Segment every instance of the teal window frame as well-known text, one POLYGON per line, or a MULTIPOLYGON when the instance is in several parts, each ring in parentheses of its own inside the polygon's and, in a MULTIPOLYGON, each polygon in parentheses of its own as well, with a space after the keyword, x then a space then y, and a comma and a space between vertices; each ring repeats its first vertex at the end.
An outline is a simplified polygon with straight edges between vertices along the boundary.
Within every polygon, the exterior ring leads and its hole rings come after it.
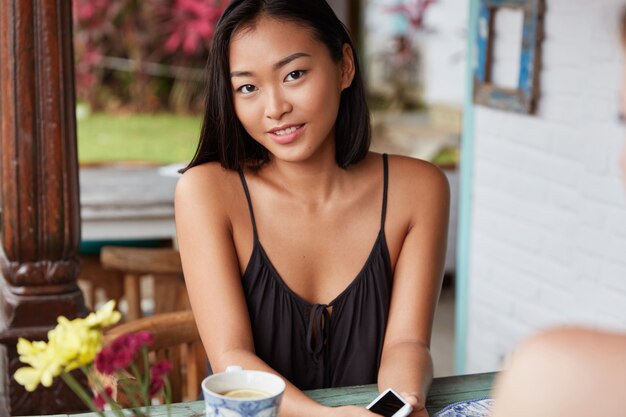
POLYGON ((478 26, 476 33, 477 58, 474 73, 474 103, 503 110, 529 114, 535 112, 539 94, 538 75, 540 64, 540 47, 543 36, 544 0, 480 0, 478 26), (500 8, 520 9, 524 15, 519 75, 517 88, 505 88, 492 83, 492 74, 495 15, 500 8))

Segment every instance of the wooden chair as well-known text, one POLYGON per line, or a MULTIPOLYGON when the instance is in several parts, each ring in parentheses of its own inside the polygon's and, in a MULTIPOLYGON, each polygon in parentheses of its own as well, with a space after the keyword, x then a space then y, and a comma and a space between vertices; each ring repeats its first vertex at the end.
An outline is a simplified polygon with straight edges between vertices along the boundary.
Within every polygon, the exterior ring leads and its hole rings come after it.
POLYGON ((131 321, 142 317, 141 302, 142 297, 141 290, 141 278, 149 274, 154 280, 154 314, 189 309, 189 303, 182 275, 182 266, 178 251, 171 248, 145 248, 110 246, 103 246, 100 255, 100 259, 103 269, 111 271, 118 271, 123 273, 124 295, 128 307, 125 319, 131 321))
MULTIPOLYGON (((123 334, 148 331, 152 334, 154 340, 153 344, 149 349, 152 361, 166 359, 173 365, 173 371, 168 375, 172 388, 172 403, 184 401, 195 401, 198 397, 201 382, 206 373, 206 356, 191 310, 165 313, 139 319, 120 324, 106 331, 104 338, 105 345, 123 334)), ((111 387, 114 392, 113 396, 122 406, 131 407, 130 402, 122 397, 116 386, 117 381, 110 379, 104 380, 100 377, 102 383, 111 387)))
POLYGON ((86 304, 89 309, 94 309, 97 303, 96 294, 98 290, 103 291, 105 300, 114 299, 118 305, 124 294, 123 275, 122 271, 110 270, 105 270, 102 268, 98 254, 79 254, 80 274, 78 278, 78 283, 84 294, 86 304))

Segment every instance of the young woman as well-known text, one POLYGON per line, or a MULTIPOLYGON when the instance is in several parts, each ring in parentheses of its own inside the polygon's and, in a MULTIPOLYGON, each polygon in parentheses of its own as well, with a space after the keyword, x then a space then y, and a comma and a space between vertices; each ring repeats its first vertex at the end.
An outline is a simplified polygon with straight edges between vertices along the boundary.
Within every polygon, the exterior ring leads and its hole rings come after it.
POLYGON ((221 371, 229 364, 279 373, 288 381, 280 416, 373 416, 362 407, 322 408, 299 390, 378 382, 380 389, 391 387, 404 394, 415 410, 412 416, 427 416, 424 405, 433 370, 429 347, 433 317, 443 274, 449 205, 449 193, 446 178, 437 168, 423 161, 397 156, 389 157, 368 152, 370 129, 362 79, 350 36, 324 0, 235 0, 229 5, 216 28, 208 65, 207 107, 198 151, 178 184, 175 198, 178 241, 192 307, 213 371, 221 371))

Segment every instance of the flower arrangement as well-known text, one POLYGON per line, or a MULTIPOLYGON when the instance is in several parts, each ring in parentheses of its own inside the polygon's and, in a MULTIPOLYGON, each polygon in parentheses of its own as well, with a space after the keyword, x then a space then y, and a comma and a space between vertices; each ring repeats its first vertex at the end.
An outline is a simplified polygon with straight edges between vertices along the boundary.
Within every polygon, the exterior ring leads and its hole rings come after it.
POLYGON ((137 417, 147 417, 144 407, 151 405, 152 399, 164 397, 168 405, 170 401, 170 390, 167 374, 173 369, 168 361, 160 361, 150 366, 147 346, 151 346, 153 339, 149 332, 144 331, 120 336, 104 348, 102 329, 118 322, 121 317, 120 313, 114 310, 115 302, 111 300, 97 311, 84 318, 69 320, 62 316, 57 319, 58 323, 56 327, 48 332, 48 342, 42 341, 31 342, 23 338, 18 339, 17 349, 21 361, 29 366, 19 368, 14 375, 17 382, 30 392, 34 391, 40 384, 45 387, 50 387, 55 377, 59 376, 92 411, 104 416, 103 411, 106 404, 120 417, 124 416, 121 405, 115 400, 114 388, 105 381, 115 379, 121 392, 129 401, 137 417), (79 368, 91 382, 93 395, 81 385, 71 372, 79 368), (138 354, 143 356, 142 366, 136 365, 138 354))
POLYGON ((437 1, 435 0, 410 0, 407 2, 392 6, 387 8, 387 11, 400 14, 406 18, 412 30, 417 31, 425 29, 424 21, 426 12, 429 7, 437 1))

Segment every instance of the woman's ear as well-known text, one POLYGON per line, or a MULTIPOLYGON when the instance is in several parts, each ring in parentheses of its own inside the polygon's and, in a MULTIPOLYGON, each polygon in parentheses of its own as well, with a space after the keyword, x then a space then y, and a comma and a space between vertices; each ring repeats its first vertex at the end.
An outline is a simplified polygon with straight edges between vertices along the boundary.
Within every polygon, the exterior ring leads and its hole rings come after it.
POLYGON ((349 44, 345 43, 342 48, 341 72, 341 87, 342 91, 349 87, 354 79, 355 71, 355 65, 353 53, 351 46, 349 44))

